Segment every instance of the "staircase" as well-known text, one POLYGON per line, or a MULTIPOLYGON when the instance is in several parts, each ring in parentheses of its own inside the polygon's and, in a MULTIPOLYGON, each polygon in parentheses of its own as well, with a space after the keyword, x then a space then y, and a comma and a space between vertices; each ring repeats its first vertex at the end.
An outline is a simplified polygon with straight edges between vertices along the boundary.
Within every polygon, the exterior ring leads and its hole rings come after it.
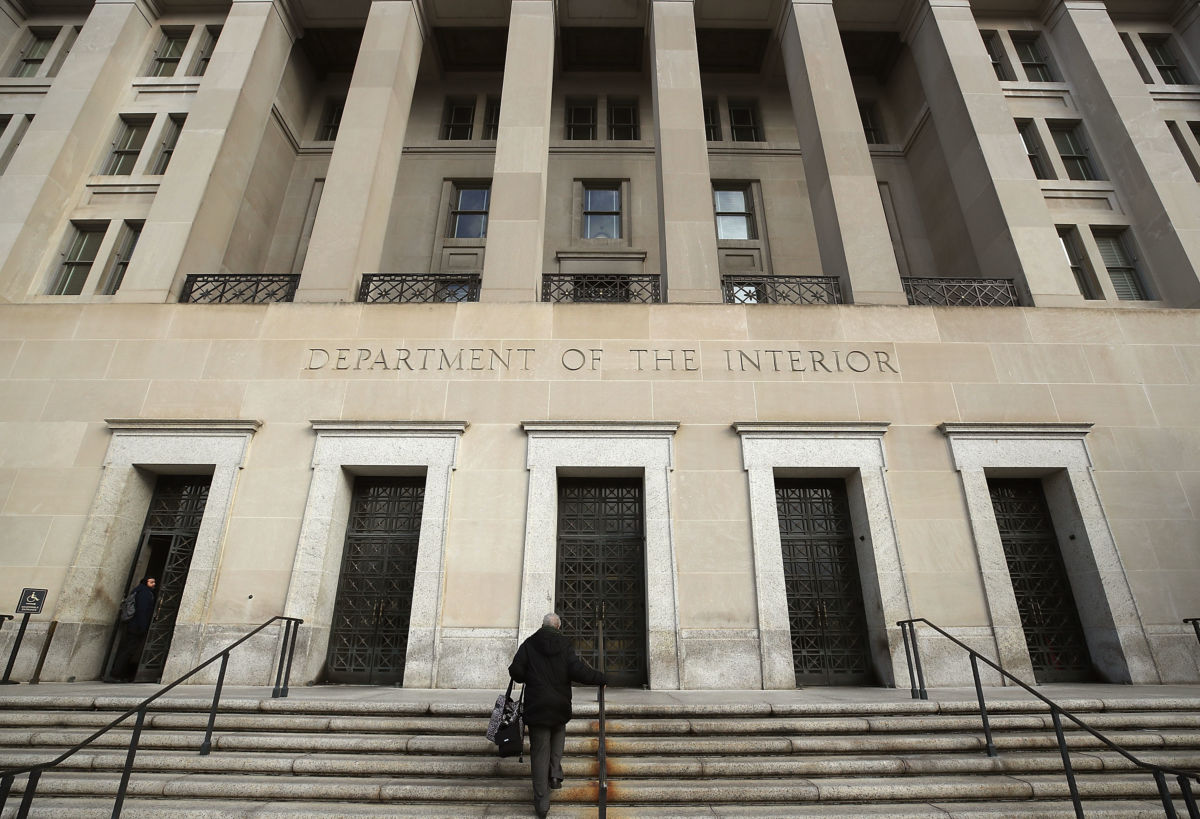
MULTIPOLYGON (((972 691, 931 691, 931 701, 909 701, 906 691, 879 689, 816 689, 792 692, 646 692, 611 689, 608 697, 609 817, 749 817, 884 816, 896 819, 923 817, 1074 817, 1049 715, 1041 706, 1001 690, 989 704, 999 757, 987 757, 972 691)), ((301 689, 285 700, 269 700, 261 689, 241 689, 224 697, 209 756, 196 754, 205 730, 210 689, 196 687, 168 700, 147 716, 123 817, 163 817, 508 817, 533 816, 527 760, 499 759, 484 735, 493 692, 342 688, 301 689)), ((1142 759, 1200 770, 1200 688, 1182 688, 1142 697, 1126 686, 1046 692, 1142 759)), ((0 767, 12 768, 52 758, 151 693, 150 687, 107 688, 42 685, 0 698, 0 767)), ((109 816, 131 731, 117 728, 42 778, 31 816, 109 816)), ((1163 817, 1153 779, 1088 735, 1067 727, 1087 817, 1163 817)), ((567 739, 566 786, 555 793, 551 817, 596 817, 596 706, 592 689, 579 689, 567 739)), ((20 777, 3 815, 14 816, 24 779, 20 777)))

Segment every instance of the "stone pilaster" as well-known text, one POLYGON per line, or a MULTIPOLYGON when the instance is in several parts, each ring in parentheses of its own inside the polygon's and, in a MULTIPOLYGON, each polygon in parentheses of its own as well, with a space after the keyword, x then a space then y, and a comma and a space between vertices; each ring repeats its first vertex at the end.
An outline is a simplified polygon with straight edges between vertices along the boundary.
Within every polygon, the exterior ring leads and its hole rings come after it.
POLYGON ((11 49, 17 34, 21 31, 25 18, 20 9, 10 0, 0 0, 0 60, 5 60, 0 65, 8 66, 13 56, 11 49))
POLYGON ((501 107, 492 185, 481 295, 483 301, 538 301, 543 264, 550 122, 555 56, 556 20, 553 0, 512 0, 501 107))
POLYGON ((906 300, 880 194, 831 0, 803 0, 791 3, 782 34, 783 58, 804 161, 823 274, 840 277, 855 303, 906 304, 906 300))
POLYGON ((407 0, 382 0, 371 5, 338 133, 296 298, 297 301, 353 301, 359 274, 381 272, 382 258, 424 37, 418 3, 407 0))
POLYGON ((1142 241, 1138 244, 1141 256, 1146 259, 1154 294, 1172 307, 1200 307, 1200 191, 1163 119, 1156 103, 1125 50, 1105 6, 1100 0, 1061 0, 1047 18, 1064 72, 1071 82, 1080 111, 1085 112, 1088 135, 1099 150, 1104 167, 1137 224, 1142 241))
POLYGON ((283 7, 267 0, 234 0, 176 149, 169 172, 164 176, 120 290, 114 298, 119 301, 158 302, 173 300, 187 274, 222 272, 222 263, 295 35, 283 7))
POLYGON ((47 250, 57 242, 68 207, 78 194, 81 183, 91 171, 98 143, 108 138, 113 126, 112 111, 144 57, 145 36, 152 23, 143 5, 131 2, 96 2, 75 43, 42 102, 0 182, 0 301, 21 301, 43 292, 47 250))
POLYGON ((923 0, 907 33, 936 131, 942 146, 981 276, 1023 280, 1035 306, 1081 305, 1083 299, 1068 266, 1052 220, 984 46, 968 0, 923 0))
POLYGON ((661 271, 665 274, 668 302, 722 302, 722 293, 717 252, 712 187, 703 112, 703 101, 692 0, 652 0, 653 102, 659 202, 661 271))

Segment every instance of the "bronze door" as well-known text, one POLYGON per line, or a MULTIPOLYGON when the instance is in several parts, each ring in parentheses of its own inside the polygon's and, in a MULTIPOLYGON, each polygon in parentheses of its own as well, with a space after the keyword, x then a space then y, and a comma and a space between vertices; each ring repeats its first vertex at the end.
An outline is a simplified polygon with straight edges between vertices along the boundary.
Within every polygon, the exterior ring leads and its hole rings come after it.
MULTIPOLYGON (((134 678, 138 682, 159 682, 168 657, 175 625, 211 483, 210 476, 161 476, 157 479, 134 564, 134 572, 156 577, 156 609, 145 640, 134 678)), ((133 577, 131 587, 139 581, 141 577, 133 577)))
POLYGON ((559 480, 557 570, 555 608, 561 618, 563 631, 573 642, 581 658, 594 667, 604 670, 612 686, 640 686, 647 683, 645 579, 645 540, 642 484, 640 479, 564 479, 559 480))
POLYGON ((355 482, 327 655, 327 681, 337 683, 384 684, 403 683, 424 493, 424 478, 358 478, 355 482))
POLYGON ((1095 677, 1082 625, 1041 482, 1036 479, 989 479, 988 484, 1008 568, 1036 680, 1040 683, 1089 680, 1095 677))
POLYGON ((866 618, 845 486, 842 480, 776 479, 776 493, 793 655, 797 683, 824 685, 872 683, 873 679, 866 618))

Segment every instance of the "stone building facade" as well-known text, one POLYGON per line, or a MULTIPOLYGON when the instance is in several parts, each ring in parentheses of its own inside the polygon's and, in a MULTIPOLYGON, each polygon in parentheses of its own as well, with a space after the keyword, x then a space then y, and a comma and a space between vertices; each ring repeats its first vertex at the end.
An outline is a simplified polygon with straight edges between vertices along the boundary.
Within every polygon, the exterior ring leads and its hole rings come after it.
MULTIPOLYGON (((899 621, 924 617, 1029 678, 1147 683, 1200 681, 1200 648, 1184 618, 1200 617, 1200 11, 1197 0, 248 0, 217 3, 0 1, 0 607, 29 587, 48 590, 20 649, 15 679, 93 680, 109 670, 121 597, 142 573, 160 576, 159 610, 138 672, 141 679, 172 678, 276 614, 302 618, 294 680, 457 688, 497 686, 515 647, 553 607, 586 653, 623 684, 665 689, 774 689, 815 684, 908 685, 899 621)), ((930 684, 969 682, 965 657, 924 632, 930 684)), ((268 630, 230 668, 235 681, 265 682, 279 639, 268 630)))

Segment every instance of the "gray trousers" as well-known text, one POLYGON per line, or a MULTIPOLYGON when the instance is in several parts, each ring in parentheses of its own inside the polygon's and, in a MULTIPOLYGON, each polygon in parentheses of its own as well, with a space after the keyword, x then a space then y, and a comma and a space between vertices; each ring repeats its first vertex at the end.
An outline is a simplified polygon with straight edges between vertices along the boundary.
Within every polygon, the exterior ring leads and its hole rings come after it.
POLYGON ((564 750, 566 724, 554 726, 528 726, 531 755, 531 770, 535 807, 540 812, 549 811, 550 799, 549 780, 554 779, 563 779, 561 763, 564 750))

